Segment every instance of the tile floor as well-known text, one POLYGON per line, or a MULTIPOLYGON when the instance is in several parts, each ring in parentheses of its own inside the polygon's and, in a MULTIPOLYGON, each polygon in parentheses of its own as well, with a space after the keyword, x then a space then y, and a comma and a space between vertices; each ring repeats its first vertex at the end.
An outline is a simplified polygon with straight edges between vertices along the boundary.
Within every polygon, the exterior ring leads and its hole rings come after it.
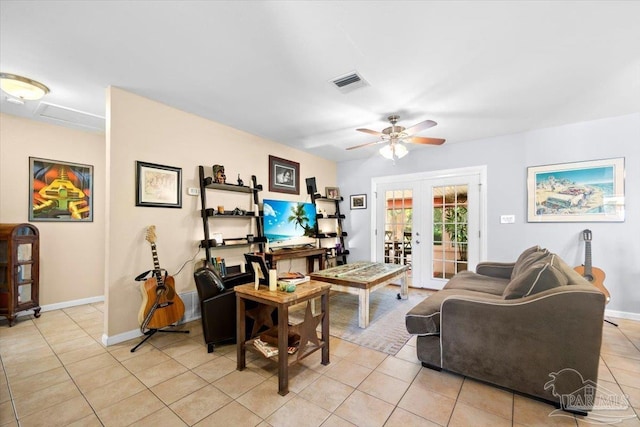
MULTIPOLYGON (((5 319, 0 320, 0 426, 184 426, 486 426, 589 425, 591 419, 571 416, 549 417, 552 406, 456 375, 422 368, 415 356, 415 341, 411 340, 396 356, 390 356, 338 339, 331 339, 331 364, 322 366, 319 351, 291 369, 289 395, 277 395, 277 366, 272 362, 248 351, 248 370, 236 372, 235 347, 227 344, 209 355, 204 345, 199 320, 186 324, 191 334, 158 334, 132 354, 130 349, 139 339, 105 348, 100 344, 103 326, 102 303, 42 313, 39 319, 23 317, 9 329, 5 319)), ((601 363, 600 383, 609 390, 627 396, 632 406, 615 414, 629 418, 616 425, 640 427, 640 323, 621 319, 619 328, 605 324, 601 363)))

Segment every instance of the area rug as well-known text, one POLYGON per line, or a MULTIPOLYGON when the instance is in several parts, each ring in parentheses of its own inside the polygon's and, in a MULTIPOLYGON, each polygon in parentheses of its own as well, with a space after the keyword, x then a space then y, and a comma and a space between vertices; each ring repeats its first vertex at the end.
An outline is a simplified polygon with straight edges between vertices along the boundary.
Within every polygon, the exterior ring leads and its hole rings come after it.
MULTIPOLYGON (((409 298, 405 300, 397 299, 400 288, 394 285, 389 285, 370 294, 370 322, 368 327, 364 329, 358 327, 358 296, 339 292, 330 292, 330 335, 368 348, 389 354, 394 355, 402 348, 411 337, 405 326, 405 314, 413 307, 433 293, 433 291, 409 288, 409 298)), ((290 311, 290 320, 295 322, 301 320, 304 315, 304 307, 296 307, 290 311)))

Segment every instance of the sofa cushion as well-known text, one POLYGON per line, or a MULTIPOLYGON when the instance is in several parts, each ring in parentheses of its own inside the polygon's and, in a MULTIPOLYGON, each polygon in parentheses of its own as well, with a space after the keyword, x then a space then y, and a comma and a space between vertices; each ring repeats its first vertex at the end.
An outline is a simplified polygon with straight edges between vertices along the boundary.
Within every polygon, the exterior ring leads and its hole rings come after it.
POLYGON ((556 256, 552 254, 543 259, 532 264, 510 281, 503 294, 504 299, 513 299, 520 298, 541 292, 545 290, 567 285, 568 281, 567 276, 560 270, 556 256))
POLYGON ((411 309, 405 316, 405 321, 407 330, 410 334, 423 335, 430 335, 439 334, 440 330, 440 308, 442 303, 446 298, 456 296, 478 296, 487 299, 493 299, 500 300, 501 296, 492 295, 484 292, 479 292, 461 289, 443 289, 430 296, 411 309))
POLYGON ((549 255, 549 251, 547 249, 543 249, 538 246, 534 246, 526 250, 520 255, 516 261, 511 274, 511 279, 513 279, 517 276, 523 272, 530 266, 534 263, 549 255))
POLYGON ((461 289, 488 293, 494 295, 502 296, 506 288, 510 281, 509 279, 498 278, 479 274, 469 271, 462 271, 453 276, 447 283, 443 289, 461 289))

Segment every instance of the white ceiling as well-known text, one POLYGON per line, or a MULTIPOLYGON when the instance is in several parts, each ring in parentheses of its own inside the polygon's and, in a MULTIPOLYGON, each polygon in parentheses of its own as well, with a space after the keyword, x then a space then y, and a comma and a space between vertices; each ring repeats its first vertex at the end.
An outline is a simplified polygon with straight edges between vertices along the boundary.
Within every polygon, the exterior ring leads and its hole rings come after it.
MULTIPOLYGON (((640 111, 640 2, 480 1, 467 2, 335 1, 0 1, 0 70, 30 77, 50 86, 52 92, 41 101, 18 106, 7 102, 3 93, 0 111, 47 121, 40 111, 61 112, 48 103, 84 113, 65 112, 65 120, 85 128, 99 127, 105 114, 105 88, 111 85, 233 127, 337 161, 377 155, 374 147, 345 152, 346 147, 374 141, 375 137, 354 131, 361 127, 379 130, 387 126, 386 117, 393 112, 401 116, 399 124, 408 127, 427 118, 439 123, 418 135, 448 139, 446 144, 619 115, 640 111), (367 80, 370 86, 342 94, 329 80, 355 70, 367 80)), ((410 145, 409 150, 435 150, 439 147, 410 145)))

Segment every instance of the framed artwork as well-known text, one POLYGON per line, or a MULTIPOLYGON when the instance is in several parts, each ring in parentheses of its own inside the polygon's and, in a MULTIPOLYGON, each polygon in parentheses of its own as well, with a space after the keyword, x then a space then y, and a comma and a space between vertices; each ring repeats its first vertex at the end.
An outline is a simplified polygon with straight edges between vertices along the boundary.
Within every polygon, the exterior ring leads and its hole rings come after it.
POLYGON ((299 163, 269 155, 269 191, 293 194, 300 194, 300 185, 299 187, 300 178, 299 174, 300 172, 299 163))
POLYGON ((151 207, 181 208, 182 201, 181 186, 181 168, 136 161, 136 206, 151 207))
POLYGON ((625 203, 624 184, 624 158, 608 159, 529 167, 527 177, 528 205, 528 222, 623 222, 625 214, 624 207, 625 203))
POLYGON ((30 194, 29 221, 74 222, 93 222, 93 166, 60 161, 29 157, 30 194))
POLYGON ((326 198, 339 200, 340 199, 340 195, 339 188, 337 187, 325 187, 325 194, 326 198))
POLYGON ((351 195, 350 198, 350 206, 351 210, 362 209, 366 209, 367 207, 367 203, 366 194, 361 194, 357 195, 351 195))

